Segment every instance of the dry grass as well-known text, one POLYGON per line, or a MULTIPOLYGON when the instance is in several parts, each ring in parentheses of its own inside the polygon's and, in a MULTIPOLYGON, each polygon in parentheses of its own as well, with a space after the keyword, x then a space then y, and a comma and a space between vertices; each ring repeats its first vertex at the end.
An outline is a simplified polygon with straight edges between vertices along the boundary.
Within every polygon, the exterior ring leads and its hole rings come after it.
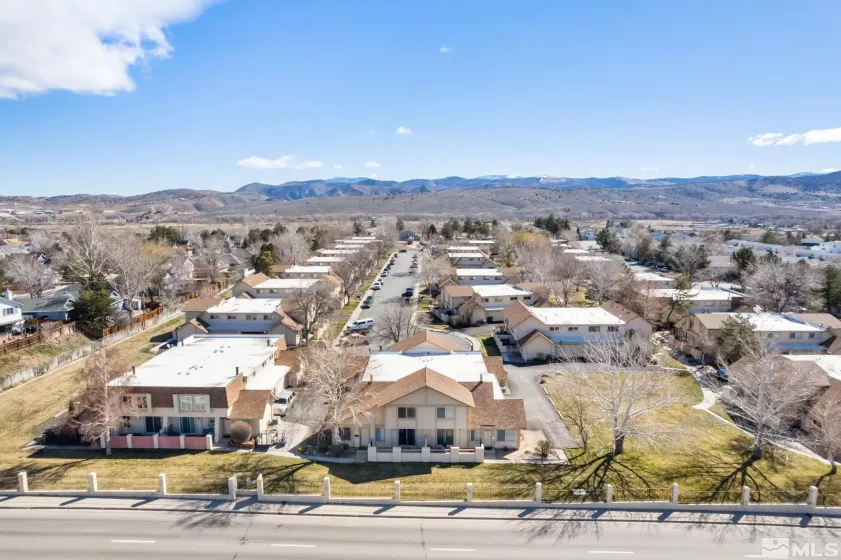
POLYGON ((0 376, 8 375, 26 367, 38 365, 58 355, 78 348, 90 342, 87 338, 78 333, 70 333, 70 334, 52 339, 0 357, 0 376))

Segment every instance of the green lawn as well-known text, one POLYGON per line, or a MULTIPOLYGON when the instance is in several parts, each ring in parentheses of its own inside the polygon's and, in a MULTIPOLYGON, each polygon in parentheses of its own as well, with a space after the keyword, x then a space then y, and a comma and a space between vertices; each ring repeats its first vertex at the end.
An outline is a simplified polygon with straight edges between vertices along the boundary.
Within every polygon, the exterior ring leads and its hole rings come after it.
MULTIPOLYGON (((720 422, 691 406, 703 400, 701 388, 690 375, 670 375, 670 387, 675 393, 682 395, 685 401, 654 413, 648 423, 675 435, 672 441, 660 447, 652 447, 630 436, 626 442, 624 454, 613 457, 605 450, 611 439, 609 431, 605 425, 592 430, 589 450, 569 450, 570 464, 558 469, 558 483, 567 488, 586 488, 596 493, 603 492, 605 484, 610 483, 624 497, 657 497, 674 482, 680 483, 682 501, 736 501, 742 485, 752 487, 754 501, 804 501, 810 485, 819 485, 828 503, 841 503, 841 482, 838 477, 828 476, 829 468, 815 460, 776 448, 771 449, 762 460, 752 462, 750 456, 752 439, 738 430, 720 422)), ((545 384, 555 404, 562 410, 570 408, 557 377, 546 379, 545 384)), ((567 425, 571 432, 577 434, 572 425, 567 425)))
POLYGON ((500 351, 491 333, 485 333, 483 334, 475 335, 475 338, 479 340, 482 344, 481 348, 483 355, 488 356, 501 356, 500 351))
POLYGON ((359 304, 361 300, 356 297, 351 297, 348 303, 340 310, 340 315, 347 317, 349 317, 353 312, 359 304))

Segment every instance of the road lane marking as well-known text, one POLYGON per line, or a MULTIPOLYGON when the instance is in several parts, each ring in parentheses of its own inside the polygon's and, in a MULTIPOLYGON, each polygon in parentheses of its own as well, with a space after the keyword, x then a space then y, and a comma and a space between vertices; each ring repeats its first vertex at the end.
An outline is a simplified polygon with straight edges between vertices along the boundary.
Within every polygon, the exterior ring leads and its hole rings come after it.
POLYGON ((452 552, 475 552, 475 549, 463 548, 430 548, 431 551, 452 552))
POLYGON ((587 552, 590 554, 634 554, 634 552, 632 551, 619 551, 599 550, 592 550, 587 552))
POLYGON ((140 544, 153 544, 157 541, 151 540, 129 540, 113 539, 112 538, 111 543, 117 543, 140 544))
POLYGON ((269 546, 274 547, 284 547, 305 548, 315 548, 317 545, 307 544, 284 543, 273 543, 269 546))

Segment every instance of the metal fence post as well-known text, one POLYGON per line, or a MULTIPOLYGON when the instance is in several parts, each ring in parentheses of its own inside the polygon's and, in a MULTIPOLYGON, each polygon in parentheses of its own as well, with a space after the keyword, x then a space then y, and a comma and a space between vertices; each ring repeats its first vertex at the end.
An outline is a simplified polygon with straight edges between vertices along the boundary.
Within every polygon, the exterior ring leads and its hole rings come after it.
POLYGON ((97 492, 98 488, 97 476, 96 472, 91 472, 88 476, 88 488, 89 492, 93 493, 97 492))
POLYGON ((236 499, 237 495, 237 475, 233 475, 228 478, 228 494, 231 499, 236 499))
POLYGON ((395 480, 394 485, 394 497, 395 501, 399 503, 401 500, 401 484, 400 480, 395 480))
POLYGON ((163 497, 167 495, 167 482, 165 473, 160 473, 158 476, 158 495, 163 497))
POLYGON ((542 482, 536 482, 535 485, 535 503, 539 504, 542 503, 542 482))
POLYGON ((24 471, 17 473, 18 487, 18 491, 22 493, 26 493, 29 491, 28 486, 28 477, 27 472, 24 471))
POLYGON ((606 487, 606 497, 605 501, 608 505, 613 503, 613 485, 611 484, 607 484, 606 487))
POLYGON ((671 489, 671 495, 670 499, 671 503, 678 503, 679 491, 679 487, 678 483, 673 483, 671 489))
POLYGON ((466 502, 468 503, 472 503, 473 499, 473 484, 469 482, 467 483, 466 484, 466 502))
POLYGON ((807 505, 811 507, 817 507, 818 493, 818 488, 815 486, 810 486, 809 489, 808 496, 807 505))
POLYGON ((323 480, 323 496, 326 500, 330 500, 331 496, 331 485, 329 476, 325 476, 323 480))
POLYGON ((257 500, 262 502, 264 495, 264 482, 262 474, 258 474, 256 482, 257 484, 257 500))
POLYGON ((741 505, 746 506, 750 504, 751 490, 749 486, 743 486, 741 494, 741 505))

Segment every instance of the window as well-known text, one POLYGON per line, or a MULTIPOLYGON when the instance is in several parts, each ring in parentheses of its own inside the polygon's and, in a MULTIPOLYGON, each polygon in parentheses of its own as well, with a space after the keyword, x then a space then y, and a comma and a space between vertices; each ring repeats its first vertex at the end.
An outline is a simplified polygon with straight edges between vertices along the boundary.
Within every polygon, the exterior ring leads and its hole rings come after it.
POLYGON ((188 395, 179 395, 179 404, 180 410, 185 411, 189 411, 193 410, 193 401, 192 396, 188 395))
POLYGON ((376 429, 375 427, 375 441, 380 442, 384 442, 385 440, 385 429, 381 427, 377 427, 376 429))
MULTIPOLYGON (((533 298, 530 295, 528 296, 524 296, 523 299, 525 301, 529 301, 533 298)), ((516 298, 511 298, 514 299, 516 298)))
POLYGON ((246 320, 253 321, 251 320, 256 320, 256 316, 254 315, 246 315, 246 320))
POLYGON ((197 433, 196 424, 196 419, 193 417, 179 417, 180 425, 180 430, 182 434, 188 434, 197 433))
POLYGON ((132 418, 129 416, 121 416, 120 419, 120 424, 122 428, 131 428, 132 426, 132 418))
POLYGON ((269 293, 272 293, 273 294, 278 292, 278 290, 276 289, 269 289, 269 293))
POLYGON ((208 396, 203 395, 193 396, 193 401, 195 410, 200 411, 207 411, 209 407, 209 400, 208 396))
POLYGON ((342 427, 344 428, 340 428, 340 440, 345 441, 350 441, 351 439, 351 429, 346 427, 342 427))
POLYGON ((146 432, 151 433, 158 433, 162 431, 162 417, 158 417, 147 416, 145 419, 146 428, 146 432))
POLYGON ((577 326, 571 326, 566 329, 570 332, 577 332, 579 329, 579 327, 577 326))
MULTIPOLYGON (((503 298, 501 297, 494 297, 493 300, 495 302, 502 302, 503 300, 503 298)), ((511 299, 515 299, 517 298, 513 298, 511 299)))
POLYGON ((589 328, 589 332, 600 332, 601 328, 600 326, 590 326, 589 328))
POLYGON ((507 441, 512 442, 516 440, 516 430, 497 430, 497 441, 507 441))
POLYGON ((454 438, 453 437, 453 429, 437 429, 437 444, 443 446, 453 445, 454 438))
POLYGON ((820 338, 821 334, 822 333, 809 333, 809 336, 807 336, 811 339, 815 339, 820 338))
POLYGON ((437 419, 454 419, 455 415, 455 409, 452 407, 438 407, 437 410, 437 419))
POLYGON ((802 339, 802 333, 789 333, 789 338, 792 339, 802 339))
POLYGON ((267 320, 266 321, 270 320, 270 316, 268 315, 263 315, 263 320, 267 320))
POLYGON ((618 332, 619 330, 619 326, 615 325, 612 325, 607 327, 607 331, 610 332, 618 332))
POLYGON ((560 327, 558 326, 550 326, 549 331, 552 332, 556 332, 560 330, 560 327))
POLYGON ((487 303, 489 302, 489 298, 482 298, 483 303, 487 303))
POLYGON ((228 315, 225 317, 229 320, 236 320, 237 316, 235 315, 228 315))
POLYGON ((215 314, 212 314, 208 317, 212 320, 215 320, 219 318, 219 315, 215 314))
POLYGON ((415 429, 398 429, 398 444, 401 446, 415 446, 415 429))
POLYGON ((479 430, 470 430, 470 441, 472 442, 476 442, 480 441, 479 434, 479 430))
POLYGON ((415 418, 415 407, 398 407, 398 419, 411 419, 415 418))

